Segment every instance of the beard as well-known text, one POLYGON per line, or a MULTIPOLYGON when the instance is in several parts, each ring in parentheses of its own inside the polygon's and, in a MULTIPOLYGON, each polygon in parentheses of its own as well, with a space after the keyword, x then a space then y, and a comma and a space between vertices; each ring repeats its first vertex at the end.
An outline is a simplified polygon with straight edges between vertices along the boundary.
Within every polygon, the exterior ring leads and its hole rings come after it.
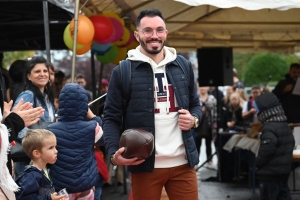
MULTIPOLYGON (((148 53, 151 54, 156 54, 160 53, 165 45, 165 41, 166 40, 162 41, 162 45, 160 49, 159 48, 153 49, 152 50, 147 48, 147 46, 145 42, 140 38, 139 39, 141 47, 148 53)), ((148 40, 151 41, 161 41, 159 40, 148 40)))

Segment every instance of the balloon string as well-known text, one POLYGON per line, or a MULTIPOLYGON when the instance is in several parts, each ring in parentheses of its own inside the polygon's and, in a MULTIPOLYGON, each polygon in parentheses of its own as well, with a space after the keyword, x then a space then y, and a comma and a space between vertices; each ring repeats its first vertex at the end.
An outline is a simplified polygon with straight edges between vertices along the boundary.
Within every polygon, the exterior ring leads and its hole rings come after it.
POLYGON ((89 106, 95 102, 99 100, 108 94, 106 93, 96 99, 88 103, 88 107, 89 106))
POLYGON ((86 0, 84 4, 83 4, 79 10, 82 11, 83 8, 88 1, 89 0, 86 0))

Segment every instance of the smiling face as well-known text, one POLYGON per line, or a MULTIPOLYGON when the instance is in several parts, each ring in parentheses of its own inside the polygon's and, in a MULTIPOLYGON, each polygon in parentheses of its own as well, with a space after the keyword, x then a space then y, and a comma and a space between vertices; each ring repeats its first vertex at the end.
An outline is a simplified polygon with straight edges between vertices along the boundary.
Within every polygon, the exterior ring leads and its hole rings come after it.
POLYGON ((159 54, 162 50, 165 44, 168 32, 165 25, 164 21, 159 16, 151 17, 146 17, 148 16, 141 18, 140 24, 137 31, 135 31, 135 36, 138 42, 140 43, 141 47, 141 52, 146 55, 150 56, 154 54, 159 54), (152 32, 153 34, 150 33, 152 32))
POLYGON ((29 80, 43 92, 45 87, 49 80, 49 71, 45 64, 43 63, 38 63, 40 64, 36 64, 27 75, 28 80, 29 80))
POLYGON ((45 164, 54 164, 56 162, 57 158, 58 150, 57 152, 56 145, 56 137, 53 135, 46 137, 43 141, 43 146, 41 150, 40 151, 40 157, 41 161, 45 164))

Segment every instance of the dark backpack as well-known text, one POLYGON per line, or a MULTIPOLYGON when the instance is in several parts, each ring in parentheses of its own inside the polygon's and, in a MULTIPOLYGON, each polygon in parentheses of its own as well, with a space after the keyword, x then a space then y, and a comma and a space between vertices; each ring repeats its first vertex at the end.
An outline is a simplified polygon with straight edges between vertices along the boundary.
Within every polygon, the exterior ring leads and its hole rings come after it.
MULTIPOLYGON (((130 95, 131 75, 131 61, 126 59, 127 60, 124 60, 120 61, 120 71, 121 75, 122 91, 122 105, 124 112, 126 112, 125 109, 127 107, 130 95)), ((190 86, 190 75, 189 77, 190 72, 189 65, 187 61, 183 56, 179 55, 177 55, 176 61, 182 69, 184 73, 189 86, 190 86)))

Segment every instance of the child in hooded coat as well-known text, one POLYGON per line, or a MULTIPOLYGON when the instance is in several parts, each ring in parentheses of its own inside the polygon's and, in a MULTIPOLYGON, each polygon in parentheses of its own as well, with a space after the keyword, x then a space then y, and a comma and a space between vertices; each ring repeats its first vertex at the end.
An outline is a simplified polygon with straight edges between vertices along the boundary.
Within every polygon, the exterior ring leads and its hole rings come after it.
POLYGON ((283 199, 287 200, 291 199, 288 184, 288 179, 291 171, 293 159, 293 155, 292 155, 295 144, 294 138, 291 130, 286 121, 287 119, 281 106, 276 96, 272 93, 264 93, 255 99, 254 105, 258 112, 258 118, 262 125, 262 133, 260 137, 261 142, 257 157, 256 159, 257 175, 260 182, 260 192, 261 200, 278 199, 283 199))
POLYGON ((50 173, 57 192, 65 187, 71 199, 77 199, 94 200, 94 194, 92 189, 97 183, 99 178, 99 174, 96 161, 94 154, 93 147, 94 143, 103 144, 102 133, 102 120, 97 116, 92 113, 88 106, 88 97, 84 88, 77 84, 71 83, 64 86, 61 91, 59 97, 59 117, 57 122, 46 127, 55 134, 57 139, 57 149, 60 153, 55 164, 51 166, 50 173))

